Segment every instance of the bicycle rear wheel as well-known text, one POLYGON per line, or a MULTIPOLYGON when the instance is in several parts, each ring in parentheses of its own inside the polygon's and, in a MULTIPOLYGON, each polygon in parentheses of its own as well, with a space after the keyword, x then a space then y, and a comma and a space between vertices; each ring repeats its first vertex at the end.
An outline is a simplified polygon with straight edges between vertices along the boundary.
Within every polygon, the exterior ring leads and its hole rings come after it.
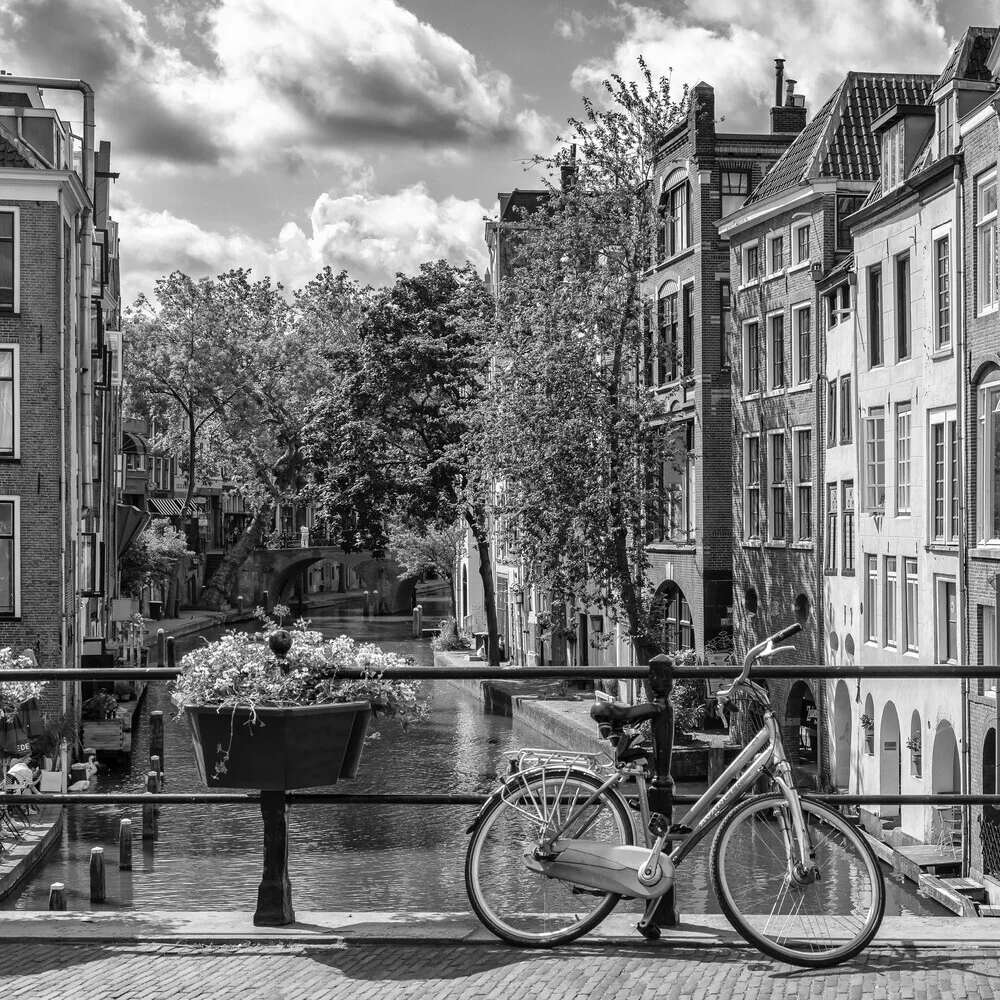
POLYGON ((838 813, 821 803, 803 799, 801 805, 814 850, 818 879, 792 877, 795 856, 791 810, 781 795, 767 795, 742 802, 724 821, 713 842, 711 859, 714 888, 724 913, 743 938, 770 956, 800 966, 821 967, 833 965, 855 956, 869 944, 880 926, 885 906, 884 879, 878 861, 858 831, 838 813))
POLYGON ((597 926, 613 909, 621 897, 616 894, 578 887, 530 870, 524 862, 532 858, 547 828, 570 821, 562 837, 581 837, 615 845, 634 844, 633 828, 627 804, 619 795, 604 791, 589 807, 584 804, 604 783, 596 776, 563 768, 544 768, 538 772, 517 777, 503 797, 488 805, 475 824, 466 857, 466 886, 471 905, 483 924, 499 938, 522 947, 549 947, 571 941, 597 926))

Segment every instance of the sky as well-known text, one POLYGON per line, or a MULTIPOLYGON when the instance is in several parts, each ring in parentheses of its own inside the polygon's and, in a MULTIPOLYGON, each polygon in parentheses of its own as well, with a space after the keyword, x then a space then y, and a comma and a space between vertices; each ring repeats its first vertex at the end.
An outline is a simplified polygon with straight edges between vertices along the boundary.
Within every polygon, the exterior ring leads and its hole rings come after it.
MULTIPOLYGON (((112 142, 112 168, 121 174, 112 191, 112 214, 120 223, 123 300, 127 304, 175 269, 197 277, 245 266, 295 289, 327 265, 377 287, 438 257, 487 269, 483 219, 497 213, 497 192, 540 185, 531 157, 553 151, 568 117, 581 115, 584 95, 601 101, 601 82, 614 72, 633 79, 642 54, 655 74, 669 76, 676 91, 703 80, 714 86, 721 131, 766 130, 774 90, 773 59, 780 56, 811 111, 819 108, 848 70, 939 73, 965 26, 998 24, 1000 3, 995 0, 665 0, 648 4, 611 0, 140 0, 0 0, 0 68, 14 74, 84 78, 96 91, 97 137, 112 142)), ((47 92, 44 98, 82 135, 81 101, 47 92)))

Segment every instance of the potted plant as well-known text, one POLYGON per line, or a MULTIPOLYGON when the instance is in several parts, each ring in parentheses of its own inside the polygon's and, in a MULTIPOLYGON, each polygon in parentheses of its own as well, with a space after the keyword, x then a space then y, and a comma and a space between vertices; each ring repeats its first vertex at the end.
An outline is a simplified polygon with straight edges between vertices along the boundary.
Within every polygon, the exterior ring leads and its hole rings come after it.
POLYGON ((372 714, 395 716, 405 725, 423 712, 413 681, 384 679, 385 667, 403 665, 403 658, 368 644, 358 644, 346 636, 327 640, 301 619, 290 631, 280 626, 287 607, 275 607, 276 622, 258 608, 255 615, 263 621, 263 631, 254 634, 233 632, 183 656, 173 692, 189 719, 200 777, 208 787, 259 788, 264 830, 264 867, 253 924, 260 926, 281 926, 295 921, 288 872, 288 790, 327 784, 355 776, 372 714), (361 679, 346 679, 337 675, 346 667, 362 669, 361 679))
MULTIPOLYGON (((24 704, 40 696, 43 686, 41 681, 0 681, 0 755, 15 759, 25 758, 30 755, 30 738, 23 710, 24 704)), ((32 658, 22 654, 15 654, 11 648, 0 648, 0 671, 7 669, 30 669, 36 665, 32 658)))

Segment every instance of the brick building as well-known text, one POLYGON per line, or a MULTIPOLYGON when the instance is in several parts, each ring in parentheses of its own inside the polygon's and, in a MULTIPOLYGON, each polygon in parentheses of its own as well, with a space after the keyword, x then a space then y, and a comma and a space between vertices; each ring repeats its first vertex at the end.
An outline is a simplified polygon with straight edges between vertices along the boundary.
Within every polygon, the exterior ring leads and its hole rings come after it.
MULTIPOLYGON (((794 642, 801 663, 817 663, 854 655, 856 590, 850 533, 853 524, 855 431, 851 357, 853 348, 854 296, 851 232, 845 220, 859 209, 877 181, 879 161, 872 124, 895 104, 923 104, 935 77, 851 72, 846 77, 740 209, 720 224, 720 232, 730 239, 734 280, 732 349, 734 546, 733 557, 735 640, 738 656, 763 637, 797 619, 804 628, 794 642)), ((794 763, 796 745, 803 777, 819 782, 830 774, 831 733, 824 731, 826 693, 814 680, 771 683, 773 704, 785 727, 785 742, 794 763)))
MULTIPOLYGON (((81 81, 35 80, 0 75, 0 645, 34 652, 40 667, 77 667, 87 638, 94 652, 102 648, 110 627, 110 599, 116 595, 121 361, 117 227, 109 215, 110 146, 94 147, 94 93, 81 81), (48 91, 65 89, 83 93, 84 138, 82 144, 54 110, 44 107, 39 86, 48 91)), ((69 706, 76 692, 51 687, 42 706, 53 712, 69 706)))
POLYGON ((787 105, 782 104, 782 84, 779 78, 769 133, 754 134, 717 132, 714 89, 704 82, 692 88, 689 114, 663 139, 654 175, 663 220, 653 262, 641 280, 646 315, 644 382, 648 390, 662 399, 674 432, 679 430, 687 452, 679 470, 667 462, 654 471, 659 507, 649 529, 650 571, 666 649, 691 648, 702 654, 723 658, 731 648, 732 564, 731 448, 732 444, 729 239, 719 233, 718 221, 741 207, 805 124, 806 108, 789 94, 787 105))

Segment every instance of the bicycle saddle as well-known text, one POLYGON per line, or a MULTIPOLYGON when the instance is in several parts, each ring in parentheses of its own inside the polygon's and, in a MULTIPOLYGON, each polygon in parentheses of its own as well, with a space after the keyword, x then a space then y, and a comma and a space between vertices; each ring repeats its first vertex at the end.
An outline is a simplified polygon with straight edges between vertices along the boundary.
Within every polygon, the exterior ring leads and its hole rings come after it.
POLYGON ((662 706, 652 703, 645 703, 635 706, 631 706, 618 702, 600 702, 593 705, 590 710, 590 715, 596 722, 609 724, 614 723, 640 722, 655 717, 663 711, 662 706))

